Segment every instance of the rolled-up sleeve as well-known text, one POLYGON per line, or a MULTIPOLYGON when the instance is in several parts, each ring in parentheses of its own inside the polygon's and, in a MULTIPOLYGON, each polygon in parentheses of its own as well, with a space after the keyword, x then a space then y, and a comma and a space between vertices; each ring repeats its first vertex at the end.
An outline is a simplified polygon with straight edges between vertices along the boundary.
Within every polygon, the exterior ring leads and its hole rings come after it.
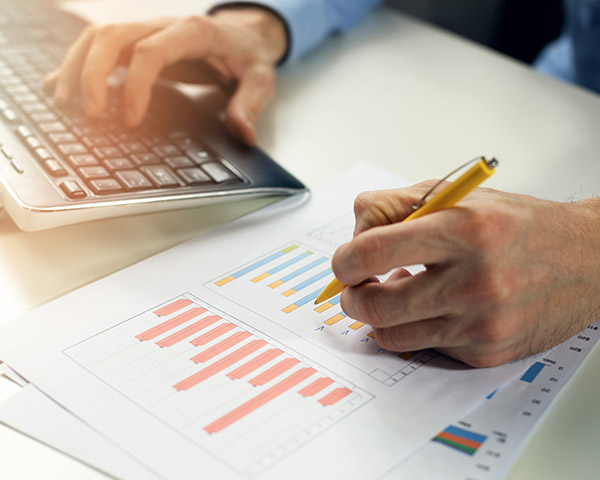
POLYGON ((382 0, 259 0, 251 2, 243 2, 226 0, 213 5, 211 11, 228 6, 237 5, 257 5, 271 10, 281 17, 285 24, 288 32, 288 49, 286 55, 281 63, 284 64, 304 55, 314 48, 330 35, 342 32, 352 27, 376 5, 382 0))

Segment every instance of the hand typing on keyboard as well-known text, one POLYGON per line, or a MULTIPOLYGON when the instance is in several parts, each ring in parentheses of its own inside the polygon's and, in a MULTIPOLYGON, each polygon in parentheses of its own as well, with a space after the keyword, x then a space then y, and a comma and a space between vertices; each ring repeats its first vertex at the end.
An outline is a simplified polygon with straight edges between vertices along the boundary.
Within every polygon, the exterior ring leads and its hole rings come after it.
POLYGON ((231 133, 250 146, 256 142, 255 126, 262 111, 274 93, 275 79, 275 66, 287 50, 287 38, 284 24, 279 17, 267 10, 257 7, 234 7, 216 11, 212 16, 195 16, 182 19, 159 19, 151 21, 88 27, 72 45, 59 68, 50 73, 44 80, 45 87, 53 91, 54 101, 60 106, 64 106, 80 95, 86 116, 93 118, 101 116, 106 111, 108 100, 107 79, 116 66, 125 64, 129 69, 122 88, 123 122, 133 128, 141 123, 148 108, 153 84, 164 68, 183 60, 200 60, 215 70, 223 84, 235 84, 235 90, 229 101, 226 112, 226 123, 231 133))

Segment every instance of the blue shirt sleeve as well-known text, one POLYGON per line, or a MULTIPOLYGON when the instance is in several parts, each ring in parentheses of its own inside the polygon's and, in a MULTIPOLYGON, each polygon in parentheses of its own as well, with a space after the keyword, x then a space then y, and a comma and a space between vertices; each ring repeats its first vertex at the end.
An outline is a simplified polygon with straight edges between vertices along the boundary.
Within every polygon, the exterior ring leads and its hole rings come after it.
POLYGON ((216 4, 211 10, 232 4, 245 5, 255 4, 270 9, 280 16, 285 23, 287 28, 289 41, 287 53, 281 64, 288 63, 305 54, 314 48, 330 35, 342 32, 352 27, 376 5, 383 0, 258 0, 250 2, 242 2, 231 0, 226 0, 216 4))
POLYGON ((535 65, 540 71, 567 81, 573 82, 600 93, 600 0, 564 0, 565 8, 566 22, 560 37, 545 48, 536 60, 535 65))

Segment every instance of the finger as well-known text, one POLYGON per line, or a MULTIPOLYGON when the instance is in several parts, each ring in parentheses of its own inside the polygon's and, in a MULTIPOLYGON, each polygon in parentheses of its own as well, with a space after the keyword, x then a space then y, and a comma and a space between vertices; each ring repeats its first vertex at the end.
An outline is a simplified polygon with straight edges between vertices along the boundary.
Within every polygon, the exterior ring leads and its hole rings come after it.
POLYGON ((458 319, 451 317, 441 317, 409 323, 388 328, 374 328, 375 338, 380 346, 387 350, 401 352, 407 352, 431 348, 455 348, 462 343, 460 337, 459 328, 457 328, 458 319))
POLYGON ((228 125, 235 135, 247 144, 252 145, 256 143, 256 131, 255 126, 262 112, 274 94, 275 88, 275 75, 273 67, 265 64, 257 64, 244 73, 240 80, 235 93, 228 104, 227 113, 227 119, 228 125))
POLYGON ((86 115, 94 117, 100 115, 106 107, 107 88, 107 79, 117 64, 124 50, 134 42, 163 27, 167 19, 162 19, 151 22, 130 23, 121 25, 108 25, 97 29, 94 40, 89 47, 81 72, 80 85, 86 115))
POLYGON ((438 183, 436 180, 429 180, 406 188, 374 191, 363 192, 357 196, 354 202, 354 210, 356 221, 354 233, 355 236, 360 233, 376 226, 386 225, 400 222, 413 212, 415 207, 419 204, 423 197, 430 188, 438 183))
POLYGON ((150 102, 152 86, 163 68, 182 59, 193 58, 201 58, 211 51, 215 38, 215 27, 210 21, 203 21, 194 17, 194 19, 187 19, 173 24, 137 42, 133 48, 132 56, 127 79, 124 85, 123 96, 125 107, 125 116, 124 120, 127 125, 133 127, 141 122, 146 112, 150 102), (200 25, 207 27, 200 29, 200 25))
POLYGON ((58 79, 59 72, 58 68, 48 73, 44 78, 42 84, 43 89, 48 93, 52 93, 55 89, 56 83, 58 79))
POLYGON ((419 264, 435 264, 448 261, 453 251, 454 246, 452 241, 443 234, 446 221, 442 218, 445 213, 438 212, 408 223, 397 223, 390 225, 375 227, 361 233, 350 242, 339 247, 332 260, 332 267, 337 278, 346 285, 357 285, 370 276, 384 274, 397 267, 419 264))
POLYGON ((69 49, 59 69, 57 77, 55 81, 54 98, 55 103, 60 106, 66 105, 70 99, 77 94, 79 86, 79 77, 81 69, 94 35, 94 29, 88 26, 69 49))
POLYGON ((457 314, 461 309, 461 305, 452 303, 450 287, 444 272, 425 272, 414 276, 403 274, 401 278, 390 279, 382 283, 363 283, 354 287, 347 287, 343 292, 340 299, 341 307, 348 316, 376 328, 388 328, 421 320, 457 314))

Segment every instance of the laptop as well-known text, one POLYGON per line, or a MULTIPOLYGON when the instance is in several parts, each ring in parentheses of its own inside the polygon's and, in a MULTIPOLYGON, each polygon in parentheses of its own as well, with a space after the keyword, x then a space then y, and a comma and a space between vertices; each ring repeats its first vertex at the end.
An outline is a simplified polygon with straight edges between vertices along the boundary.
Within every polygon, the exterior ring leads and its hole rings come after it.
POLYGON ((65 110, 55 106, 50 95, 42 89, 42 78, 62 61, 63 55, 85 25, 82 20, 52 7, 32 0, 1 0, 0 5, 0 203, 22 230, 40 230, 74 223, 118 216, 189 207, 256 196, 298 194, 308 191, 304 185, 258 148, 242 146, 228 135, 211 100, 200 94, 192 95, 189 86, 165 77, 156 82, 148 115, 139 127, 130 130, 122 125, 117 81, 105 115, 95 121, 86 118, 77 102, 65 110))

